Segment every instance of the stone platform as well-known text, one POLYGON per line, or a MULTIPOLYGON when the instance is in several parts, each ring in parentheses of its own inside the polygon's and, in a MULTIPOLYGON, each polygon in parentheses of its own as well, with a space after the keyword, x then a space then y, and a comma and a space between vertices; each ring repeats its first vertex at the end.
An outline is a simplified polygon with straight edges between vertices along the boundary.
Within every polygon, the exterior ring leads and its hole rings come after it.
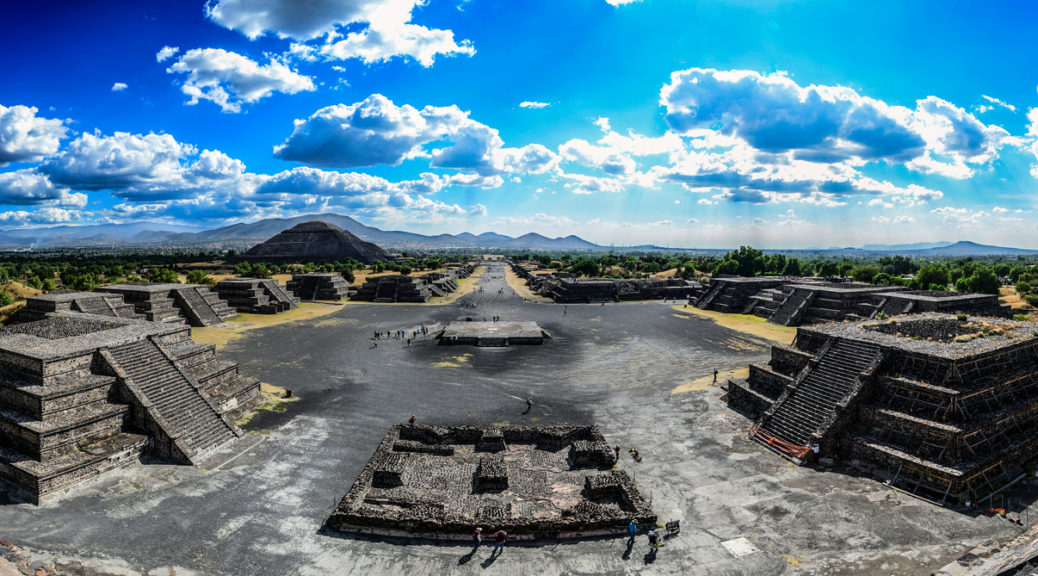
POLYGON ((1038 441, 1038 323, 992 318, 929 313, 892 318, 886 321, 858 321, 799 328, 793 347, 774 345, 768 364, 751 364, 748 379, 729 382, 728 405, 757 417, 749 436, 798 462, 811 458, 809 446, 819 445, 821 452, 864 463, 889 485, 942 504, 982 503, 1025 476, 1030 467, 1038 441))
POLYGON ((230 419, 255 405, 259 397, 259 381, 239 376, 237 364, 216 360, 214 346, 192 343, 188 326, 67 311, 50 313, 45 319, 11 325, 0 331, 0 477, 35 503, 65 488, 136 460, 147 447, 160 457, 193 464, 242 434, 230 419))
POLYGON ((338 301, 348 297, 351 290, 350 284, 339 273, 308 273, 306 274, 293 274, 291 280, 287 282, 286 289, 299 299, 308 301, 321 300, 338 301))
POLYGON ((243 278, 226 279, 218 283, 215 288, 221 299, 226 301, 230 306, 239 312, 250 313, 275 314, 283 312, 296 308, 300 302, 299 298, 290 294, 274 279, 243 278))
POLYGON ((125 318, 138 318, 143 316, 136 313, 135 308, 131 304, 127 304, 120 295, 97 292, 54 292, 27 298, 26 305, 18 314, 18 321, 25 322, 43 319, 51 312, 78 312, 95 315, 125 318))
POLYGON ((236 316, 237 312, 232 308, 207 286, 202 285, 171 283, 132 283, 130 284, 116 284, 97 288, 99 292, 122 296, 126 303, 132 306, 135 312, 151 321, 180 323, 185 322, 196 327, 216 325, 236 316))
POLYGON ((392 427, 363 471, 326 523, 328 527, 339 531, 390 536, 414 536, 441 539, 469 539, 474 528, 480 525, 488 536, 498 529, 507 530, 510 539, 577 538, 620 533, 632 518, 642 525, 654 525, 657 519, 626 472, 612 469, 613 453, 595 426, 570 426, 481 428, 396 425, 392 427))
POLYGON ((437 336, 441 344, 453 345, 498 346, 507 346, 515 344, 543 344, 545 339, 551 337, 534 322, 481 322, 457 321, 451 323, 437 336))

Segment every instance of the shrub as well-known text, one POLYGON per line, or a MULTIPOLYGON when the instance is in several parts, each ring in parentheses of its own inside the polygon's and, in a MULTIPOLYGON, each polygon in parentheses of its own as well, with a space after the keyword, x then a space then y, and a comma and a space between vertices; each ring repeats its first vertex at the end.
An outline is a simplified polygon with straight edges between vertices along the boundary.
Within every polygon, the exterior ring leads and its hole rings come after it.
POLYGON ((1026 281, 1018 281, 1015 287, 1016 292, 1022 296, 1028 293, 1033 289, 1030 283, 1026 281))
POLYGON ((10 294, 5 291, 0 291, 0 307, 7 306, 11 304, 15 301, 11 294, 10 294))
POLYGON ((179 279, 175 271, 170 268, 154 268, 150 270, 148 277, 151 282, 162 283, 180 283, 179 279))
POLYGON ((213 278, 209 276, 202 270, 192 270, 187 272, 186 279, 189 284, 195 284, 212 285, 215 283, 213 278))
POLYGON ((920 287, 931 290, 930 286, 934 284, 941 286, 946 286, 949 282, 949 274, 947 270, 944 266, 935 263, 924 266, 917 272, 917 281, 920 287))
POLYGON ((956 315, 958 321, 963 322, 967 322, 968 318, 967 314, 961 312, 956 315))
POLYGON ((1018 321, 1028 321, 1030 317, 1026 314, 1016 314, 1013 316, 1013 320, 1018 321))
POLYGON ((871 265, 863 265, 853 269, 851 275, 855 281, 868 283, 872 282, 874 277, 878 275, 880 271, 878 267, 871 265))

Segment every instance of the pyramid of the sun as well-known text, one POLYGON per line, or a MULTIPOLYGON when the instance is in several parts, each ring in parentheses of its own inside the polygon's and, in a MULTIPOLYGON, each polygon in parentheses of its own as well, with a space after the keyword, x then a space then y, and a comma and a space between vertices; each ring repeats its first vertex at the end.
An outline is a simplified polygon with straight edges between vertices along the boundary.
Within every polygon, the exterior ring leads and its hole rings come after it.
POLYGON ((243 261, 276 263, 339 262, 352 259, 368 264, 390 258, 385 250, 375 244, 363 241, 355 235, 332 224, 322 221, 311 221, 299 224, 250 249, 239 257, 243 261))

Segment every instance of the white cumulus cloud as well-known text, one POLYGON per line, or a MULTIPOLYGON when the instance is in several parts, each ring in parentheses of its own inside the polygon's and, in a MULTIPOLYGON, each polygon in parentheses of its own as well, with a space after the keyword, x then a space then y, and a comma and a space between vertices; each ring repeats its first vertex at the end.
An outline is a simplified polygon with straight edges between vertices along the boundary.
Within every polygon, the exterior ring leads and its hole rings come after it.
POLYGON ((93 133, 84 133, 69 143, 61 153, 47 159, 38 169, 57 185, 77 190, 108 190, 118 197, 144 201, 167 200, 199 195, 205 189, 234 186, 246 177, 244 164, 218 151, 204 150, 199 154, 195 146, 178 142, 172 135, 150 133, 146 135, 117 132, 109 136, 93 133))
POLYGON ((156 62, 162 62, 174 56, 180 51, 180 47, 174 47, 166 45, 156 53, 156 62))
POLYGON ((47 207, 32 211, 25 211, 21 210, 4 212, 0 213, 0 223, 12 223, 21 226, 28 225, 37 225, 60 224, 75 221, 79 211, 72 211, 60 208, 47 207))
POLYGON ((487 176, 516 173, 542 173, 552 168, 558 161, 556 154, 543 146, 536 144, 515 148, 505 148, 497 130, 473 120, 456 106, 416 108, 406 104, 399 106, 380 94, 372 94, 364 100, 350 105, 340 104, 319 109, 306 120, 296 120, 293 133, 273 151, 276 157, 300 162, 312 166, 346 168, 384 164, 397 165, 409 158, 430 157, 430 166, 455 169, 487 176), (432 149, 426 147, 436 143, 448 143, 452 145, 432 149))
POLYGON ((550 103, 545 102, 533 101, 524 101, 519 104, 520 108, 535 109, 541 109, 550 106, 550 103))
POLYGON ((57 205, 71 207, 82 207, 86 205, 87 199, 86 195, 81 193, 71 193, 68 188, 56 186, 45 175, 38 172, 34 169, 24 169, 15 171, 0 173, 0 204, 7 205, 57 205))
POLYGON ((127 83, 120 82, 116 82, 112 85, 111 90, 113 92, 120 92, 125 91, 128 87, 127 83))
POLYGON ((180 90, 191 98, 186 104, 193 105, 202 100, 209 100, 220 106, 223 112, 235 113, 241 111, 243 102, 251 103, 277 92, 292 94, 302 91, 312 91, 316 89, 311 78, 297 73, 281 62, 274 60, 262 65, 242 55, 222 49, 207 48, 189 50, 167 69, 168 74, 186 74, 180 90))
POLYGON ((253 40, 270 32, 282 38, 291 38, 301 42, 324 41, 316 46, 310 44, 293 46, 292 52, 297 56, 310 57, 317 51, 327 59, 360 59, 366 63, 385 61, 395 57, 411 58, 426 67, 431 66, 438 55, 472 55, 476 51, 468 40, 456 41, 452 30, 432 29, 412 22, 415 10, 425 3, 421 0, 315 0, 307 2, 305 10, 291 0, 218 0, 207 4, 206 13, 211 20, 229 29, 236 30, 253 40))
POLYGON ((705 129, 740 138, 754 149, 768 154, 791 153, 795 159, 820 163, 881 161, 906 164, 911 169, 962 178, 972 175, 974 165, 990 162, 996 155, 997 149, 1008 141, 1009 133, 1000 127, 985 125, 963 109, 934 96, 916 101, 916 109, 890 105, 841 86, 813 85, 802 87, 783 73, 763 74, 747 70, 721 70, 694 68, 672 73, 670 82, 661 89, 660 104, 666 107, 665 119, 672 130, 689 136, 705 129))
POLYGON ((5 166, 12 162, 35 162, 57 151, 61 141, 66 135, 67 129, 63 120, 37 117, 38 108, 19 105, 7 107, 0 104, 0 166, 5 166))

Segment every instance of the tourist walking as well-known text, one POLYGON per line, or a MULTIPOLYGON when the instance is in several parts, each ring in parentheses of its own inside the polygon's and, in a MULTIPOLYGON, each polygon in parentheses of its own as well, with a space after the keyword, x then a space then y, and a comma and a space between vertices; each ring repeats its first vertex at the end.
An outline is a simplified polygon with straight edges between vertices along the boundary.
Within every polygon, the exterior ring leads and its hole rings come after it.
POLYGON ((629 539, 628 540, 628 546, 633 545, 637 532, 638 527, 634 519, 631 519, 628 526, 629 539))
POLYGON ((713 383, 717 384, 718 371, 716 368, 713 371, 713 383))
POLYGON ((410 426, 414 426, 415 424, 416 418, 414 414, 412 414, 409 420, 409 424, 410 426))
POLYGON ((473 533, 472 540, 473 538, 474 548, 479 548, 482 542, 482 527, 476 527, 473 533))
POLYGON ((506 542, 507 533, 503 530, 498 530, 495 534, 495 544, 491 554, 495 553, 500 549, 502 553, 506 542))
POLYGON ((658 548, 658 538, 654 530, 650 529, 647 534, 651 551, 651 552, 655 553, 658 548))
POLYGON ((620 447, 618 444, 614 446, 615 457, 614 458, 614 462, 618 462, 619 461, 620 447))

